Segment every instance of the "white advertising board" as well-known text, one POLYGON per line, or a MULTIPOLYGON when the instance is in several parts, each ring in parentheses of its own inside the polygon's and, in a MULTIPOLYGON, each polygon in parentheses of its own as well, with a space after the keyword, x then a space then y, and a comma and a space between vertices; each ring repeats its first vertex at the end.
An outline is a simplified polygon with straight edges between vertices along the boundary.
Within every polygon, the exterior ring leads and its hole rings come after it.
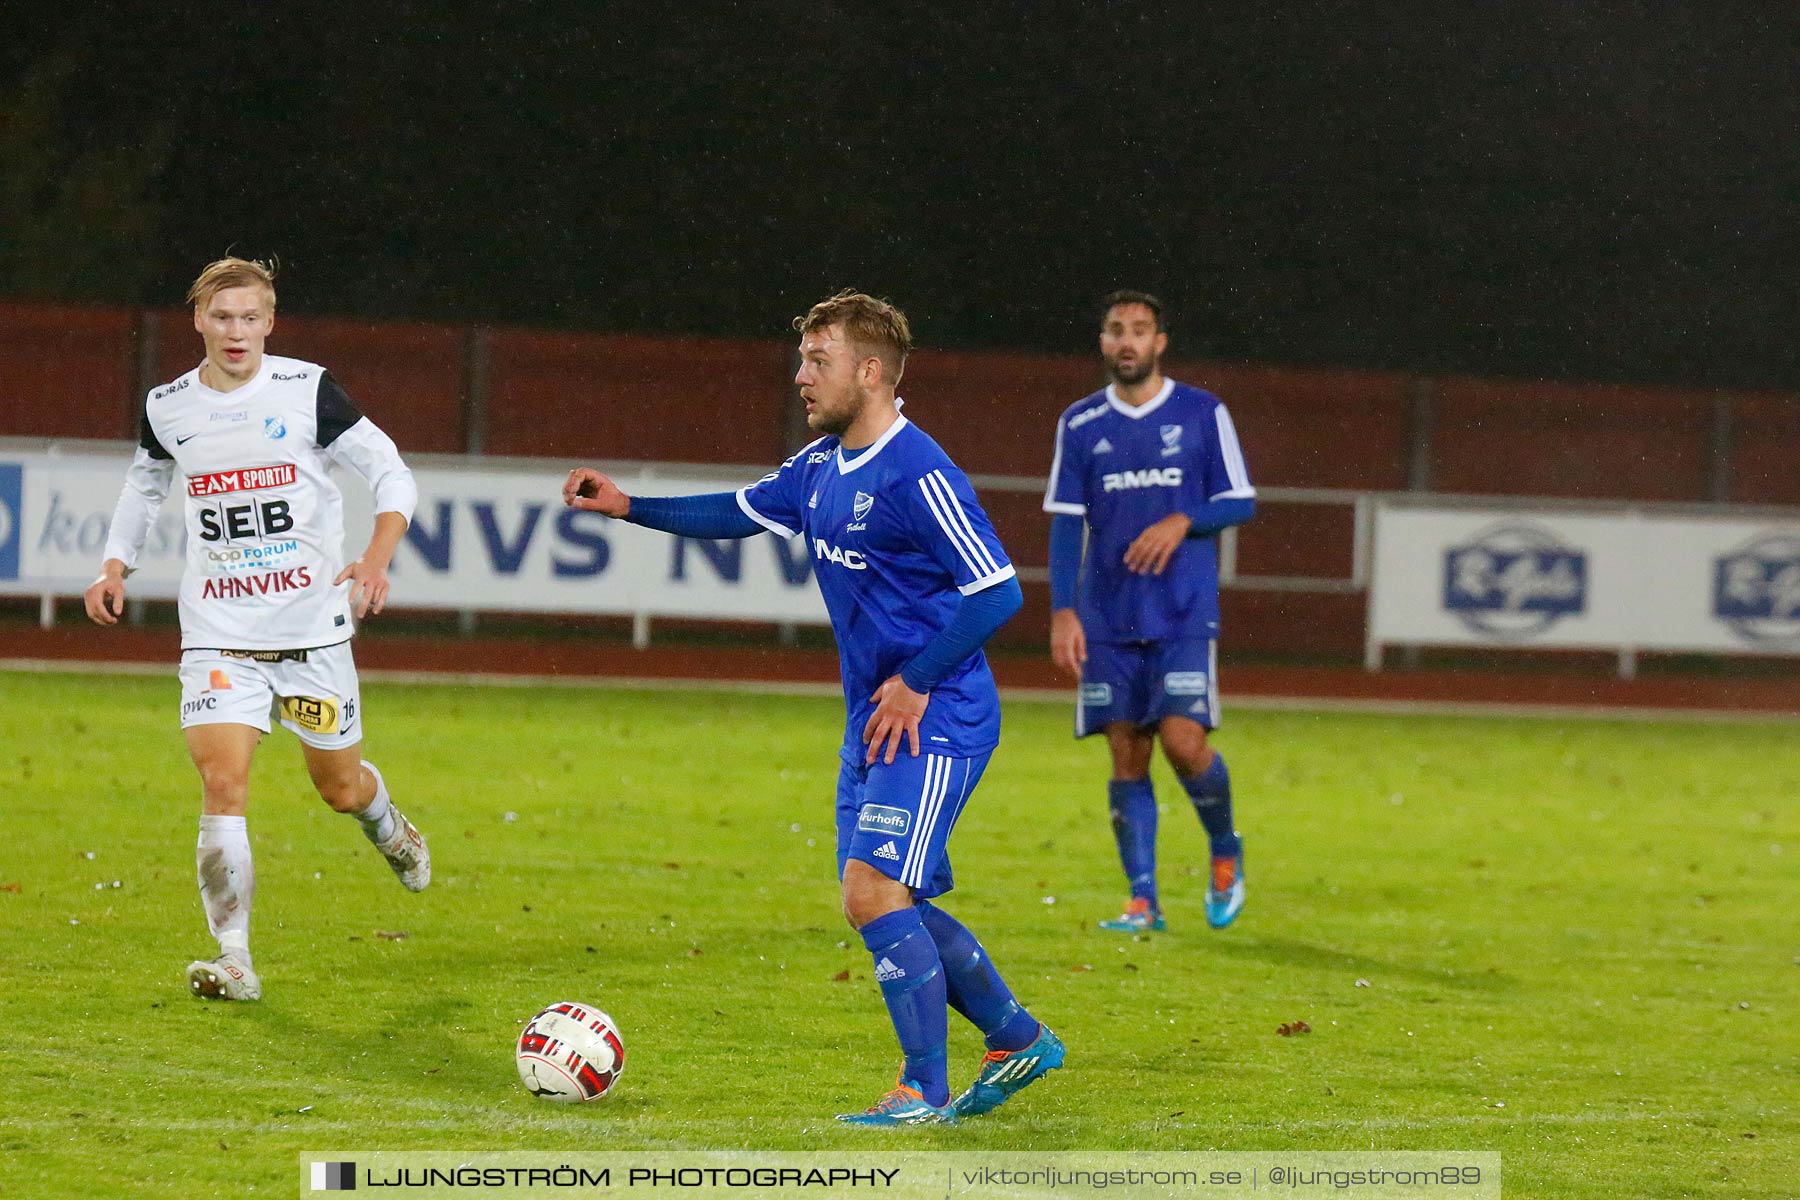
POLYGON ((1631 511, 1507 508, 1428 507, 1410 503, 1377 506, 1369 616, 1370 645, 1471 645, 1800 655, 1800 523, 1631 511))
MULTIPOLYGON (((719 542, 677 538, 561 505, 563 465, 539 468, 414 467, 421 500, 391 568, 394 607, 670 616, 823 624, 826 618, 804 542, 767 535, 719 542)), ((118 453, 0 455, 0 594, 79 595, 98 573, 110 518, 131 455, 118 453)), ((175 597, 185 551, 179 481, 158 520, 129 586, 133 596, 163 600, 175 597)), ((628 493, 651 495, 732 490, 752 480, 646 470, 623 471, 617 478, 628 493)), ((334 472, 345 497, 347 553, 360 553, 371 528, 370 497, 360 478, 346 472, 334 472)))

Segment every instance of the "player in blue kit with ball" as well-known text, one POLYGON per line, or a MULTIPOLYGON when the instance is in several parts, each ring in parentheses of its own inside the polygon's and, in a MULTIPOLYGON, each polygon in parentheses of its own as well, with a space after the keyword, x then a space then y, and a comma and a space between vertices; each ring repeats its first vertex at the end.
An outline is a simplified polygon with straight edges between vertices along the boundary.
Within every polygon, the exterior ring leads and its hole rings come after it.
POLYGON ((1125 912, 1100 926, 1123 933, 1165 928, 1155 880, 1157 809, 1148 770, 1157 738, 1208 833, 1211 860, 1205 910, 1209 925, 1221 929, 1237 917, 1245 898, 1243 845, 1234 825, 1229 771, 1207 735, 1219 722, 1216 645, 1219 629, 1217 533, 1252 517, 1255 495, 1231 418, 1216 396, 1162 376, 1159 363, 1168 343, 1160 301, 1145 292, 1120 291, 1106 297, 1100 348, 1113 383, 1066 409, 1057 424, 1053 465, 1044 508, 1051 513, 1052 660, 1080 680, 1075 736, 1105 733, 1113 762, 1108 803, 1130 894, 1125 912))
POLYGON ((1056 1035, 1018 1004, 974 935, 932 901, 954 886, 946 843, 999 741, 1000 711, 996 687, 981 646, 1023 603, 1015 572, 966 476, 931 438, 901 414, 896 390, 912 341, 905 315, 885 301, 847 290, 817 305, 793 323, 802 336, 797 379, 811 429, 824 434, 753 485, 734 493, 662 498, 628 497, 610 479, 586 467, 572 471, 564 487, 564 503, 682 536, 717 539, 768 533, 804 539, 839 648, 847 713, 836 801, 837 859, 845 915, 865 941, 905 1059, 896 1086, 868 1110, 838 1117, 857 1125, 956 1124, 959 1118, 988 1112, 1063 1062, 1065 1049, 1056 1035), (952 1100, 946 1075, 947 1011, 952 1006, 983 1033, 988 1050, 972 1085, 952 1100))

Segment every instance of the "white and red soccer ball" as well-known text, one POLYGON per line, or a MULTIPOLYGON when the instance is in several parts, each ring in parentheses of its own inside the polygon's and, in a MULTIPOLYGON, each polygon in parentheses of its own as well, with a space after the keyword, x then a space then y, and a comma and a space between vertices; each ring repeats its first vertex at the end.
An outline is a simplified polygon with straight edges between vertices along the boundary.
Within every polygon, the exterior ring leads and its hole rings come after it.
POLYGON ((598 1008, 573 1002, 555 1002, 528 1021, 517 1042, 516 1059, 521 1081, 534 1096, 557 1102, 580 1102, 600 1099, 609 1094, 622 1073, 626 1057, 620 1033, 612 1019, 598 1008))

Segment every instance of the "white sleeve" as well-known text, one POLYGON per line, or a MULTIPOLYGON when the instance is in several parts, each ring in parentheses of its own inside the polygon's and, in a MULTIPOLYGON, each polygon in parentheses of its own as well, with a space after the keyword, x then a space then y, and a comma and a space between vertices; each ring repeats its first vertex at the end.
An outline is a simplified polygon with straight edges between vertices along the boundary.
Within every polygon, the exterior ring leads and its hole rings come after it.
POLYGON ((417 486, 410 469, 406 466, 391 438, 365 417, 334 438, 327 449, 327 459, 346 465, 357 472, 368 484, 373 495, 375 512, 398 512, 410 525, 418 499, 417 486))
POLYGON ((155 457, 141 447, 136 450, 114 511, 102 560, 120 559, 128 571, 134 570, 150 530, 173 482, 176 466, 172 459, 155 457))
POLYGON ((1087 509, 1083 482, 1084 472, 1079 448, 1065 460, 1065 440, 1067 414, 1057 422, 1054 447, 1054 455, 1043 507, 1045 511, 1059 515, 1085 516, 1087 509))

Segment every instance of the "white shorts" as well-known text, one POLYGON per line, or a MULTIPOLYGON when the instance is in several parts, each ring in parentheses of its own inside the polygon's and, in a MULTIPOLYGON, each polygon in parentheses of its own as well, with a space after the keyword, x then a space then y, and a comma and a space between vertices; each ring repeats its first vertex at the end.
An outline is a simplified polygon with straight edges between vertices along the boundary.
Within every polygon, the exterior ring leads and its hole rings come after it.
POLYGON ((262 662, 213 650, 185 650, 178 670, 182 687, 180 727, 224 723, 248 725, 268 734, 274 717, 311 747, 335 751, 361 742, 359 683, 349 641, 309 650, 304 661, 262 662))

